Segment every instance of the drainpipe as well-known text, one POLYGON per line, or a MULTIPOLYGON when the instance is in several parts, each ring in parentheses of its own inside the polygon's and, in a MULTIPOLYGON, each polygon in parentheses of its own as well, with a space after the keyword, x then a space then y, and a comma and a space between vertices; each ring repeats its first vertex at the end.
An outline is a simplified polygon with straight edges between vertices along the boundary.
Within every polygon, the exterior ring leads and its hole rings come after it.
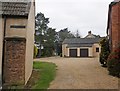
POLYGON ((6 26, 6 21, 7 19, 5 15, 4 18, 4 25, 3 38, 3 44, 2 57, 2 86, 3 88, 4 78, 4 62, 5 50, 5 38, 6 26))

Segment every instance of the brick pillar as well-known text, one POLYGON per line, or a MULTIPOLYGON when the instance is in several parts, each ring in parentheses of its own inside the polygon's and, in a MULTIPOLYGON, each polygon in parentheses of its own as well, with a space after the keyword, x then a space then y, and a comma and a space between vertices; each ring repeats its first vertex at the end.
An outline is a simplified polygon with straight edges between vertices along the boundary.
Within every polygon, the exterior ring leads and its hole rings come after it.
POLYGON ((4 84, 7 85, 24 85, 25 81, 25 55, 26 43, 25 39, 7 39, 5 43, 5 53, 4 68, 3 74, 4 80, 4 84))
POLYGON ((119 11, 118 12, 119 8, 119 4, 115 4, 117 5, 113 5, 112 10, 111 14, 112 12, 112 49, 113 51, 116 47, 119 41, 118 39, 119 37, 119 21, 118 23, 119 17, 119 13, 118 15, 119 11))
POLYGON ((118 18, 118 22, 119 26, 118 24, 119 28, 118 32, 118 36, 119 46, 120 44, 120 1, 119 3, 119 8, 118 12, 119 10, 118 14, 119 13, 118 18))

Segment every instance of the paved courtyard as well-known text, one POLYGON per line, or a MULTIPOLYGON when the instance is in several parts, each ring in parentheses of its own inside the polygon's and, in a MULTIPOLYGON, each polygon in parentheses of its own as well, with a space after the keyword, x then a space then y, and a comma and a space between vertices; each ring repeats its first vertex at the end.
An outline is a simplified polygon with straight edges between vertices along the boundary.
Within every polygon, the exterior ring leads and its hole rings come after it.
POLYGON ((113 77, 109 75, 108 76, 108 72, 106 68, 101 67, 99 62, 98 60, 100 59, 96 58, 67 58, 53 57, 49 57, 51 58, 46 58, 36 59, 38 60, 47 62, 51 62, 55 63, 58 67, 56 68, 58 69, 57 71, 55 80, 52 82, 49 88, 50 89, 118 89, 118 78, 113 77))

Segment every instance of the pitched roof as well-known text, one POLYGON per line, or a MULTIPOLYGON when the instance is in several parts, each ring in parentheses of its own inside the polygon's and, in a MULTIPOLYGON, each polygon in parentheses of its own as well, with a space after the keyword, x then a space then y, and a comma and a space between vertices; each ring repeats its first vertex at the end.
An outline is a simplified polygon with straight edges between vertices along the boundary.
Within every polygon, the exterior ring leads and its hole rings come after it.
POLYGON ((93 44, 68 44, 67 46, 68 48, 71 47, 92 47, 93 44))
POLYGON ((99 42, 101 38, 73 38, 69 39, 65 39, 63 42, 63 44, 89 44, 98 43, 99 42))
POLYGON ((92 34, 88 35, 84 38, 94 38, 96 37, 92 34))
POLYGON ((73 38, 69 39, 65 39, 63 42, 63 44, 68 44, 67 47, 93 47, 91 46, 95 43, 99 43, 99 42, 101 38, 73 38))
MULTIPOLYGON (((9 15, 22 16, 28 16, 30 8, 31 3, 30 5, 31 1, 30 3, 31 0, 14 0, 10 2, 4 2, 7 0, 3 0, 5 1, 1 2, 0 7, 3 7, 1 8, 0 9, 0 13, 1 11, 2 15, 9 15)), ((9 1, 10 1, 11 0, 9 0, 9 1)))
POLYGON ((91 34, 93 33, 90 31, 88 31, 88 35, 85 37, 83 38, 100 38, 100 36, 98 35, 91 34))

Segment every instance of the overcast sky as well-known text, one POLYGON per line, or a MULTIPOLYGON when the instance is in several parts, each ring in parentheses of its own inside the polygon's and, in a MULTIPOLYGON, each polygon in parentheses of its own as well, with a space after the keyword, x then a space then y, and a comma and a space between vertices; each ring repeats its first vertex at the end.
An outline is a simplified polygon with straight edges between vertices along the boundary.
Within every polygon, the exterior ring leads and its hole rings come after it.
POLYGON ((104 36, 106 35, 107 20, 108 16, 108 9, 109 3, 113 1, 114 0, 36 0, 36 13, 41 12, 45 14, 45 17, 50 18, 50 21, 49 26, 56 29, 58 32, 61 29, 68 27, 69 31, 73 32, 71 33, 76 33, 77 29, 82 37, 83 37, 87 35, 88 31, 90 31, 91 30, 93 34, 104 36))

